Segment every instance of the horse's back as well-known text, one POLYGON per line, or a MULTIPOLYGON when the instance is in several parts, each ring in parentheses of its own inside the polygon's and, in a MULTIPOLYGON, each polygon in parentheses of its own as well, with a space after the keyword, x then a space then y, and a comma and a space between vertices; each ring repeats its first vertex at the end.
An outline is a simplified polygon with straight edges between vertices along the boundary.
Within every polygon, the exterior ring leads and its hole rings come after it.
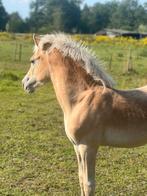
POLYGON ((114 97, 118 97, 115 100, 119 102, 121 99, 125 105, 126 102, 126 106, 128 104, 135 107, 135 109, 138 105, 138 107, 143 109, 143 110, 147 111, 147 86, 145 86, 140 88, 129 90, 118 90, 114 89, 113 91, 114 93, 114 97))

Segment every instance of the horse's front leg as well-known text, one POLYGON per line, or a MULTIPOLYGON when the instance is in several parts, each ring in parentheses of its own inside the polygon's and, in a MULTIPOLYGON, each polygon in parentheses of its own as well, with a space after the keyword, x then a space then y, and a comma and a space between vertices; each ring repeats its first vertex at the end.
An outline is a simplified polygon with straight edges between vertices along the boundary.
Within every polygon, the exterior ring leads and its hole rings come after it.
POLYGON ((93 146, 82 144, 78 146, 78 151, 79 149, 82 165, 82 175, 84 192, 84 196, 94 196, 95 194, 95 168, 96 156, 98 147, 97 146, 93 146))
POLYGON ((85 196, 84 191, 83 176, 82 160, 81 157, 80 152, 77 145, 74 145, 74 147, 77 157, 78 163, 78 167, 79 179, 81 191, 81 196, 85 196))

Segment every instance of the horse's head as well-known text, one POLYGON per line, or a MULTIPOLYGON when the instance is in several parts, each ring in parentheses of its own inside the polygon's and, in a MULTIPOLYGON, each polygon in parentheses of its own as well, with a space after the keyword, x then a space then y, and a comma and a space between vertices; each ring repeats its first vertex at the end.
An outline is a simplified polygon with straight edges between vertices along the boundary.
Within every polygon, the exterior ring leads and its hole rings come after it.
POLYGON ((46 52, 45 45, 44 48, 39 47, 40 37, 34 35, 33 38, 35 44, 34 53, 30 60, 31 65, 29 70, 22 81, 23 86, 25 91, 29 93, 34 92, 36 88, 37 87, 43 84, 47 81, 49 80, 49 76, 48 61, 48 56, 46 52))

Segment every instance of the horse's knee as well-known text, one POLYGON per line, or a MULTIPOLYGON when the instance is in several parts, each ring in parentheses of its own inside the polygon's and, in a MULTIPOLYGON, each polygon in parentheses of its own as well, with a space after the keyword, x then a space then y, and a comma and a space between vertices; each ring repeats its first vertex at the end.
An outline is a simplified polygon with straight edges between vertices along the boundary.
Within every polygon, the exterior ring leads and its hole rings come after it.
POLYGON ((86 181, 88 182, 84 182, 84 185, 88 187, 95 187, 95 182, 91 181, 86 181))
POLYGON ((94 195, 95 187, 95 182, 93 181, 87 180, 89 181, 84 182, 84 189, 87 196, 93 196, 94 195))

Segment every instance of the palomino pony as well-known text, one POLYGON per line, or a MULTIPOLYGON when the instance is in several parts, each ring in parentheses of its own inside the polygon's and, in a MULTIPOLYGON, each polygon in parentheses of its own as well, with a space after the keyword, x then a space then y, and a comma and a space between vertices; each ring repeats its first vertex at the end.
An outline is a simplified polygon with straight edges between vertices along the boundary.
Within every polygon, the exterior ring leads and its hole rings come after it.
POLYGON ((69 37, 63 34, 52 34, 40 37, 34 36, 35 47, 33 56, 31 58, 31 66, 28 72, 22 82, 25 90, 29 93, 33 92, 36 88, 50 79, 53 84, 58 101, 63 111, 65 128, 67 136, 73 145, 77 156, 79 171, 79 178, 82 196, 93 196, 95 191, 95 164, 97 151, 99 146, 128 147, 135 147, 147 144, 147 86, 133 90, 123 91, 112 88, 113 82, 111 78, 100 68, 100 64, 87 48, 81 44, 74 41, 69 37))

